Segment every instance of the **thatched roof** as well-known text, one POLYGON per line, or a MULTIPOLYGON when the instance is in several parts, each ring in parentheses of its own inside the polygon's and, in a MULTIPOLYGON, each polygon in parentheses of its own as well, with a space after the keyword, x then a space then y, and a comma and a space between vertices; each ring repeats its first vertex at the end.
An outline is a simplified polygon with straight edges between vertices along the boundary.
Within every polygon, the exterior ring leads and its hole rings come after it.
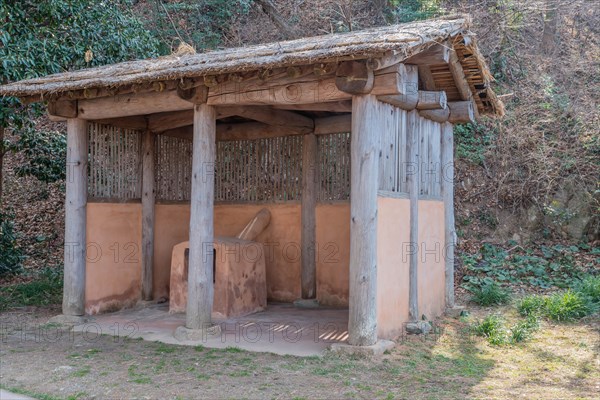
MULTIPOLYGON (((376 28, 353 32, 320 36, 195 54, 173 55, 152 59, 128 62, 56 74, 0 86, 0 95, 41 100, 83 89, 121 88, 128 85, 226 74, 347 60, 356 60, 380 57, 391 53, 407 58, 447 39, 469 34, 470 19, 466 15, 376 28)), ((477 72, 488 96, 494 100, 489 107, 480 106, 480 112, 498 113, 502 106, 489 87, 490 75, 474 44, 470 44, 477 60, 477 72)))

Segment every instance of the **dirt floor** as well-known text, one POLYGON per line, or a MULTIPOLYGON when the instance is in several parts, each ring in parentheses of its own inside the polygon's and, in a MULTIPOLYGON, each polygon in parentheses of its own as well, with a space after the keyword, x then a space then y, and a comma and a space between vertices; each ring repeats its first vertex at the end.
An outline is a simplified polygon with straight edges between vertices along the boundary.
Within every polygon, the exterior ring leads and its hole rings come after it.
POLYGON ((244 398, 307 399, 315 398, 446 399, 487 398, 509 399, 522 398, 556 399, 597 398, 600 394, 600 321, 597 317, 581 323, 556 325, 545 322, 532 340, 518 345, 494 347, 481 338, 469 334, 468 323, 494 312, 501 312, 509 318, 515 311, 510 306, 496 309, 472 309, 468 320, 447 318, 439 321, 440 333, 426 337, 403 337, 395 349, 380 359, 364 359, 328 354, 323 357, 299 357, 247 352, 232 347, 220 350, 181 346, 106 336, 72 334, 45 323, 48 317, 57 313, 57 309, 23 309, 1 314, 0 384, 2 388, 46 399, 63 398, 132 399, 244 398))

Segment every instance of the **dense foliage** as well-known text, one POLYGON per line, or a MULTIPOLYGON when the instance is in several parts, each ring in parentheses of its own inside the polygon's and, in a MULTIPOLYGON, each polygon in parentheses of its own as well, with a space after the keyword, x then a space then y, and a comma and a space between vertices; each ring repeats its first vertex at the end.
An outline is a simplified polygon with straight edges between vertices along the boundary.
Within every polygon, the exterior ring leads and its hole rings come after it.
POLYGON ((23 256, 20 248, 16 244, 17 237, 14 230, 13 215, 6 211, 0 210, 0 276, 13 273, 19 270, 23 256))
POLYGON ((558 245, 533 247, 526 249, 516 246, 508 250, 503 248, 485 243, 478 252, 473 254, 463 254, 462 259, 465 270, 462 286, 472 291, 478 291, 483 287, 496 283, 507 285, 520 285, 530 288, 543 289, 554 288, 569 288, 579 281, 579 278, 587 273, 593 273, 600 264, 600 248, 582 244, 578 246, 568 246, 558 245))
POLYGON ((160 0, 150 1, 149 14, 145 19, 147 26, 160 40, 160 53, 167 54, 181 42, 188 43, 198 50, 213 49, 220 46, 234 17, 238 15, 246 15, 249 11, 253 0, 183 0, 175 2, 164 2, 160 0))
MULTIPOLYGON (((129 10, 129 1, 117 0, 92 2, 87 0, 24 0, 24 1, 0 1, 0 14, 3 19, 0 30, 0 82, 8 82, 76 69, 157 55, 158 42, 129 10)), ((17 144, 8 148, 22 151, 30 164, 18 171, 23 174, 31 174, 46 182, 61 179, 64 174, 65 140, 54 132, 37 132, 32 124, 42 107, 24 107, 14 98, 0 99, 0 125, 8 125, 21 134, 17 144)))

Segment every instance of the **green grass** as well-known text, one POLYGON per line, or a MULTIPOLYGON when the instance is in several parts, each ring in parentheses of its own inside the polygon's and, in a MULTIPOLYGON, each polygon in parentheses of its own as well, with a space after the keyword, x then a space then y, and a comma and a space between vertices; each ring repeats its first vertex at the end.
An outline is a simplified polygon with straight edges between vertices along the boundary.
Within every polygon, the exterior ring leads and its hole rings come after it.
POLYGON ((547 301, 547 297, 539 295, 530 295, 523 298, 518 302, 517 307, 519 313, 523 316, 530 316, 543 315, 546 305, 547 301))
POLYGON ((550 296, 533 295, 527 296, 520 300, 517 306, 519 313, 523 316, 542 316, 554 321, 563 322, 569 322, 578 320, 586 316, 597 312, 600 307, 600 302, 595 302, 596 278, 584 279, 578 287, 580 291, 570 290, 553 294, 550 296))
POLYGON ((536 316, 530 314, 525 320, 517 322, 510 330, 509 339, 508 337, 510 343, 517 343, 524 342, 530 339, 533 335, 533 333, 539 329, 539 322, 536 316))
POLYGON ((76 377, 83 377, 89 374, 91 370, 91 368, 87 366, 74 371, 71 375, 71 376, 76 377))
POLYGON ((227 353, 240 353, 244 351, 238 347, 230 346, 228 347, 226 347, 223 351, 227 353))
POLYGON ((549 319, 557 321, 574 321, 593 313, 593 307, 587 298, 578 292, 569 290, 563 293, 556 293, 549 297, 545 306, 545 314, 549 319))
POLYGON ((46 268, 37 272, 29 282, 10 285, 0 288, 0 311, 23 306, 43 306, 60 303, 62 299, 62 289, 63 285, 62 278, 62 268, 46 268))
POLYGON ((507 330, 504 319, 497 314, 493 314, 486 317, 472 326, 472 330, 479 336, 485 337, 491 345, 500 346, 508 344, 514 344, 524 342, 530 339, 539 328, 539 322, 536 315, 529 315, 526 319, 518 321, 507 330))
POLYGON ((587 276, 582 281, 575 285, 575 290, 584 296, 588 298, 590 302, 596 303, 600 303, 600 276, 587 276))
POLYGON ((494 282, 493 283, 484 285, 483 286, 471 289, 472 295, 471 301, 479 305, 484 306, 500 305, 508 303, 510 299, 510 293, 507 289, 503 289, 498 283, 494 282))
POLYGON ((498 315, 493 314, 486 317, 481 321, 478 322, 473 328, 474 332, 478 335, 486 338, 490 344, 495 345, 501 345, 507 343, 507 337, 506 332, 504 328, 504 322, 502 318, 498 315))

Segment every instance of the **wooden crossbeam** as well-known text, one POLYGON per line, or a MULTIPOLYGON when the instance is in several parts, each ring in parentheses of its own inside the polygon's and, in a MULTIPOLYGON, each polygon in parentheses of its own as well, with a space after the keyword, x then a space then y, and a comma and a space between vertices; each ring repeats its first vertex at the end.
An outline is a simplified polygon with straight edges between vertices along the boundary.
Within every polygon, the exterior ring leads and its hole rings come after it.
POLYGON ((249 119, 267 124, 273 126, 277 125, 286 126, 303 127, 313 129, 314 123, 312 119, 297 113, 290 111, 274 109, 275 108, 260 106, 235 106, 233 107, 221 107, 220 109, 226 110, 234 115, 240 116, 249 119))
POLYGON ((429 65, 444 64, 449 62, 450 56, 450 46, 446 43, 439 43, 417 54, 410 57, 403 62, 407 64, 422 65, 429 65))

